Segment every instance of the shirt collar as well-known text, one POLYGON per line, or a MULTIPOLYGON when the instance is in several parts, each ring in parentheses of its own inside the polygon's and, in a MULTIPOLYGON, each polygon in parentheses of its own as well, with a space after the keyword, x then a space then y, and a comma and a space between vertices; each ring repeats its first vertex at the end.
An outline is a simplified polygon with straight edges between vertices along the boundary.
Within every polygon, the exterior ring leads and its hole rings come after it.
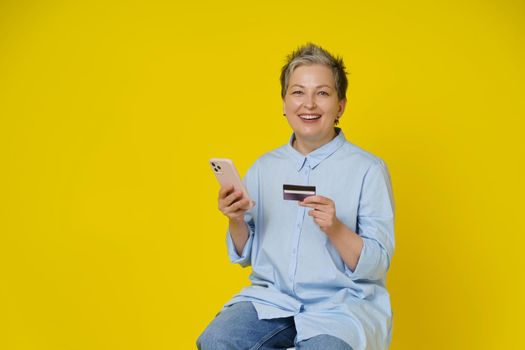
POLYGON ((300 171, 306 163, 313 169, 322 161, 331 155, 345 143, 346 139, 342 129, 335 127, 335 129, 337 136, 329 142, 316 149, 305 156, 295 149, 292 145, 295 138, 295 133, 292 134, 288 143, 287 148, 294 161, 295 161, 297 170, 300 171))

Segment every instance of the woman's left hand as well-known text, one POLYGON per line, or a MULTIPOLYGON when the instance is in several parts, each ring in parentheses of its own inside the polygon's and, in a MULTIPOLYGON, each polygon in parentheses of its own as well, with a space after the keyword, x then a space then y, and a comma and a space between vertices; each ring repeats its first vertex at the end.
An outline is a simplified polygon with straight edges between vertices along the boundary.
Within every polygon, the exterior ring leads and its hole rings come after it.
POLYGON ((306 197, 303 201, 299 202, 299 205, 314 209, 308 212, 308 215, 312 216, 323 232, 325 232, 328 236, 338 231, 342 224, 336 217, 336 212, 335 203, 329 198, 317 195, 313 196, 306 197))

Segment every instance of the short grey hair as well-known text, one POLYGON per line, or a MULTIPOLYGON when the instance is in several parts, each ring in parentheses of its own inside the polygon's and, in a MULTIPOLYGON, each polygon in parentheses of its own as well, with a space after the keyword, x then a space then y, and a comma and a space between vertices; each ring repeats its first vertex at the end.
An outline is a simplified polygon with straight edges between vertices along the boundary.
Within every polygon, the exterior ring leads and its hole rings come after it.
POLYGON ((286 64, 282 67, 280 79, 281 85, 281 96, 284 100, 288 86, 290 76, 297 67, 304 65, 321 64, 331 68, 334 76, 336 90, 340 101, 346 98, 346 93, 348 86, 348 82, 346 68, 341 57, 335 57, 326 50, 316 44, 308 43, 299 47, 289 55, 286 57, 286 64))

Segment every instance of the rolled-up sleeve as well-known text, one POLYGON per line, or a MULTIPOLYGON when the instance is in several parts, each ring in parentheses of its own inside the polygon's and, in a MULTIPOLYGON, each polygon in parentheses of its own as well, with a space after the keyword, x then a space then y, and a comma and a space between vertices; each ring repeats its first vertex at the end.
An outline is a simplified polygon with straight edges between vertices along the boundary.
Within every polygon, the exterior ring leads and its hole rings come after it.
POLYGON ((371 165, 364 177, 361 196, 357 216, 357 232, 363 240, 364 244, 356 267, 353 271, 347 266, 344 267, 347 275, 354 280, 379 280, 384 278, 389 268, 394 249, 394 201, 390 177, 388 170, 384 161, 380 160, 372 165, 371 165))
POLYGON ((244 219, 248 227, 249 237, 240 256, 236 251, 235 246, 231 237, 231 234, 229 230, 227 230, 227 243, 228 255, 231 262, 235 264, 239 264, 243 267, 251 266, 251 261, 250 256, 253 242, 254 232, 254 222, 249 214, 245 214, 244 219))
POLYGON ((251 266, 251 254, 255 233, 256 235, 256 223, 257 209, 260 204, 258 202, 258 175, 257 162, 255 162, 248 170, 245 177, 243 178, 243 182, 248 192, 249 197, 257 204, 244 214, 244 221, 248 228, 249 237, 240 256, 237 252, 231 236, 230 230, 227 228, 226 241, 228 255, 231 262, 235 264, 239 264, 243 267, 251 266))

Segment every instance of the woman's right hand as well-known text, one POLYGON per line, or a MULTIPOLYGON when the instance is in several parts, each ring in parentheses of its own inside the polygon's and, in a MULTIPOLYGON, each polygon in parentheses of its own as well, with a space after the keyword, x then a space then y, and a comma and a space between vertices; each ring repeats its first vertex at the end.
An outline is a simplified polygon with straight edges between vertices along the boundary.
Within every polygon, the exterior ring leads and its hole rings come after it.
POLYGON ((222 187, 219 191, 218 203, 218 207, 220 211, 232 221, 244 221, 244 213, 249 209, 251 200, 243 195, 243 192, 239 190, 234 191, 234 186, 230 184, 222 187))

